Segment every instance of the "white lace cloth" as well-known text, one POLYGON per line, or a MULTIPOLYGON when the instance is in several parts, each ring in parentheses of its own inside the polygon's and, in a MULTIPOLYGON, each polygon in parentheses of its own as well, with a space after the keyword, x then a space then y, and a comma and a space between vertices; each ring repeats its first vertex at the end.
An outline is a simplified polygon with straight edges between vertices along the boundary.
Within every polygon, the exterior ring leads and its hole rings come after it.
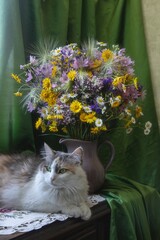
MULTIPOLYGON (((27 232, 33 230, 38 229, 57 220, 59 221, 63 221, 70 217, 70 216, 63 214, 43 213, 34 212, 28 211, 19 211, 15 210, 1 209, 0 207, 0 235, 4 235, 11 234, 17 232, 27 232)), ((106 199, 99 195, 90 195, 89 198, 91 203, 91 207, 105 200, 106 199)))

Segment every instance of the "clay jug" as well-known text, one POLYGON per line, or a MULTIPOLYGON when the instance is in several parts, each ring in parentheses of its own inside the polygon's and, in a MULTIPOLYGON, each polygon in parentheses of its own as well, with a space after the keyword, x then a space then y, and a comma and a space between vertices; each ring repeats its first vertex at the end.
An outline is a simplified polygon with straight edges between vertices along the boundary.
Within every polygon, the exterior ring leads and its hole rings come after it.
POLYGON ((105 174, 108 168, 111 164, 115 154, 114 146, 113 145, 110 141, 106 140, 103 144, 104 146, 104 143, 108 145, 111 152, 110 157, 110 158, 107 162, 106 166, 103 166, 98 156, 98 149, 101 147, 99 146, 97 150, 97 141, 86 141, 75 139, 60 139, 60 143, 65 145, 69 153, 73 152, 76 148, 81 146, 82 147, 84 152, 83 155, 83 161, 82 166, 86 173, 89 185, 89 193, 92 194, 97 192, 102 186, 104 182, 105 178, 105 174))

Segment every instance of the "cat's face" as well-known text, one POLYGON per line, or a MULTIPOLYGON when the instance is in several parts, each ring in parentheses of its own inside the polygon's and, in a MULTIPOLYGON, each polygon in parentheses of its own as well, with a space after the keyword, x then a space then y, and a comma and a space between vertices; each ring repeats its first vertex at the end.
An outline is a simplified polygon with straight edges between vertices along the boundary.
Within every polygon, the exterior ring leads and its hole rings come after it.
POLYGON ((50 149, 48 145, 45 145, 45 161, 42 168, 42 171, 44 175, 44 178, 47 184, 54 187, 61 188, 59 187, 64 187, 71 184, 74 184, 74 180, 77 179, 78 172, 80 167, 82 163, 82 158, 83 150, 81 147, 77 148, 74 152, 71 153, 55 152, 50 149))

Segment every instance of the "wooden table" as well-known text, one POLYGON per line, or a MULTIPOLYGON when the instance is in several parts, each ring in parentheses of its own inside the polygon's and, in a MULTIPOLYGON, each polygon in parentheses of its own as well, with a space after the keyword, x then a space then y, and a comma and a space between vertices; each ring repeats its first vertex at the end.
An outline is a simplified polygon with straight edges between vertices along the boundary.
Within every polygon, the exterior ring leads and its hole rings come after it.
POLYGON ((0 240, 10 240, 8 239, 17 240, 108 240, 109 238, 110 215, 110 210, 105 201, 95 205, 92 209, 92 216, 88 221, 84 221, 80 219, 76 219, 74 218, 68 219, 62 222, 57 221, 45 226, 40 229, 31 231, 26 233, 17 233, 9 235, 0 235, 0 240))

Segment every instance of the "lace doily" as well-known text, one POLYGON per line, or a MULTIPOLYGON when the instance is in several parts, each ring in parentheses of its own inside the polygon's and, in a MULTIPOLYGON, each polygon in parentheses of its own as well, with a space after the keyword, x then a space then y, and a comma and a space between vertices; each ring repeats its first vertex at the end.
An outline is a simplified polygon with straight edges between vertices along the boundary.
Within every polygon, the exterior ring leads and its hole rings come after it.
MULTIPOLYGON (((38 229, 46 225, 56 221, 63 221, 70 217, 70 216, 63 214, 43 213, 34 212, 28 211, 19 211, 15 210, 3 209, 0 208, 0 235, 4 235, 11 234, 17 232, 27 232, 29 231, 38 229)), ((105 200, 106 199, 99 195, 93 195, 88 197, 91 203, 91 207, 105 200)))

